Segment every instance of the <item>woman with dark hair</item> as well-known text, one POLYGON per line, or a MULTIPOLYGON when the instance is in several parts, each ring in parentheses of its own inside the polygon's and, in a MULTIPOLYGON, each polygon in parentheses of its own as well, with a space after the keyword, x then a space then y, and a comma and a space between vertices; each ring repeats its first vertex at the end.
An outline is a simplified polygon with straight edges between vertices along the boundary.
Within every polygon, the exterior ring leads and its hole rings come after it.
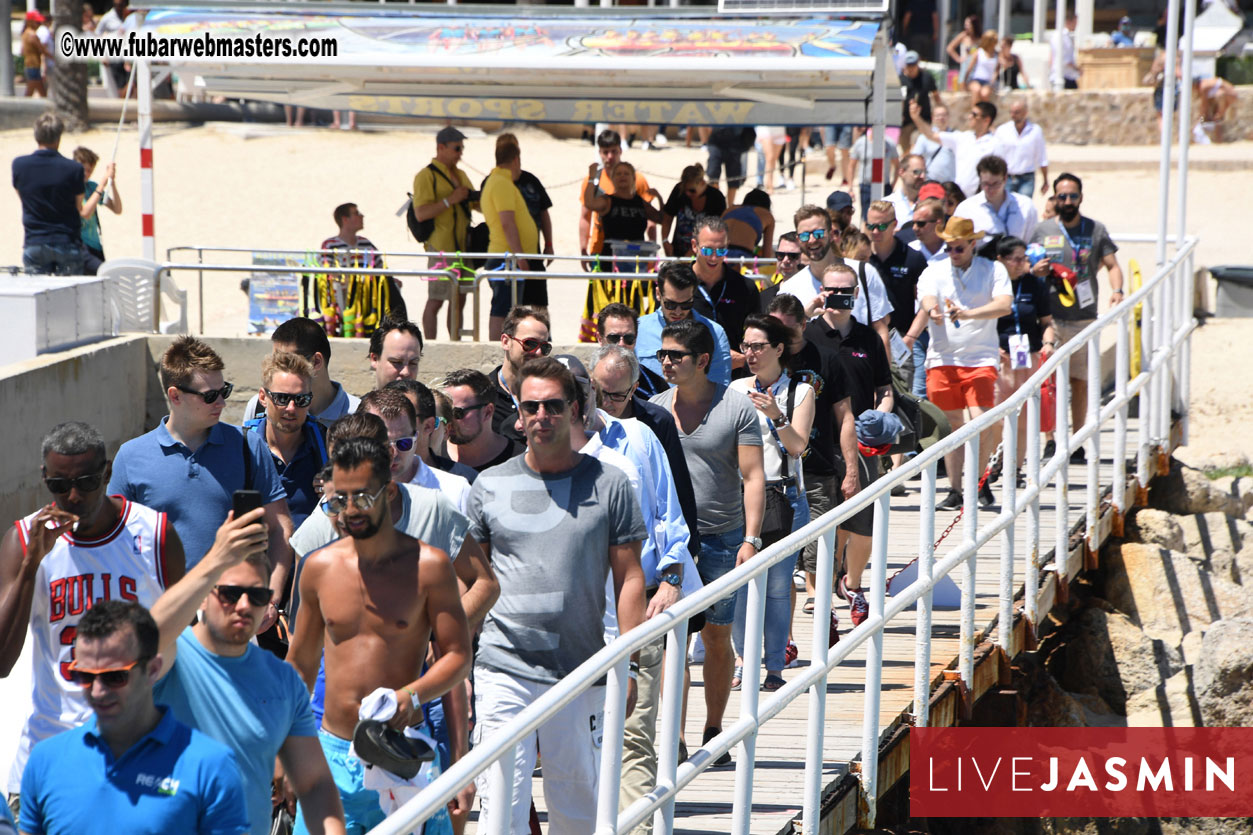
POLYGON ((972 103, 990 101, 995 95, 995 85, 999 63, 997 55, 997 37, 995 31, 989 30, 984 32, 979 40, 978 48, 970 52, 966 66, 966 88, 971 94, 972 103))
POLYGON ((967 196, 961 187, 953 181, 947 181, 942 184, 945 192, 944 203, 945 213, 946 217, 952 217, 960 203, 964 201, 967 196))
MULTIPOLYGON (((805 374, 790 375, 786 366, 790 357, 788 329, 774 316, 751 315, 745 321, 743 341, 740 347, 752 376, 734 380, 730 387, 747 395, 755 406, 763 441, 766 484, 766 506, 761 533, 764 547, 776 542, 809 522, 809 508, 804 487, 801 459, 807 449, 815 414, 815 393, 805 374)), ((764 630, 764 662, 767 674, 760 689, 773 692, 784 685, 782 674, 791 617, 791 585, 795 556, 777 562, 767 573, 764 630)), ((738 591, 732 637, 738 660, 731 688, 738 690, 741 684, 747 611, 747 587, 738 591)))
POLYGON ((690 256, 696 218, 703 215, 721 216, 727 209, 727 197, 715 186, 707 182, 704 168, 699 162, 683 168, 679 182, 671 192, 663 207, 662 236, 665 255, 682 258, 690 256), (669 235, 673 225, 673 236, 669 235))
POLYGON ((977 47, 982 30, 980 17, 975 13, 964 18, 962 30, 949 42, 946 50, 948 57, 959 70, 963 70, 967 62, 968 55, 977 47))

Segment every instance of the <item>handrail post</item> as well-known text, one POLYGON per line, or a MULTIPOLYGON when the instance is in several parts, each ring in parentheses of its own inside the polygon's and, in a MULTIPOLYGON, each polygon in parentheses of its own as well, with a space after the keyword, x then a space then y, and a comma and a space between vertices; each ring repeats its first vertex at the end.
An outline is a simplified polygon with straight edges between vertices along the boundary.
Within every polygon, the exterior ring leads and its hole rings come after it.
MULTIPOLYGON (((820 822, 820 808, 823 774, 825 728, 825 710, 827 695, 827 676, 825 672, 809 689, 808 728, 802 816, 804 833, 817 833, 820 822)), ((829 650, 829 626, 831 615, 831 600, 834 578, 834 563, 836 532, 833 527, 819 537, 817 545, 817 570, 815 584, 814 624, 811 647, 812 665, 826 669, 829 650)))
MULTIPOLYGON (((205 331, 204 316, 205 305, 204 304, 204 271, 202 269, 198 271, 198 284, 199 332, 202 337, 205 331)), ((203 249, 197 248, 198 263, 203 264, 203 249)), ((167 254, 167 261, 169 259, 167 254)))
POLYGON ((1036 387, 1027 401, 1026 466, 1026 484, 1037 488, 1030 505, 1027 522, 1027 556, 1024 578, 1024 595, 1027 629, 1032 630, 1032 639, 1039 621, 1040 523, 1040 497, 1043 487, 1040 483, 1040 417, 1041 403, 1040 390, 1036 387))
POLYGON ((1004 426, 1001 470, 1002 494, 1002 515, 1008 515, 1011 523, 1001 534, 1000 575, 1000 589, 998 623, 998 643, 1008 656, 1013 656, 1011 643, 1013 620, 1015 550, 1017 527, 1017 443, 1019 411, 1012 411, 1006 416, 1004 426))
MULTIPOLYGON (((882 623, 868 640, 865 671, 865 706, 863 714, 861 771, 861 783, 866 803, 866 827, 874 828, 877 811, 878 775, 878 757, 884 632, 882 623)), ((873 621, 882 618, 885 606, 887 546, 891 492, 885 492, 876 499, 872 531, 873 541, 870 586, 868 598, 869 618, 873 621)))
POLYGON ((610 670, 606 681, 605 702, 602 726, 602 737, 597 798, 596 835, 616 835, 623 747, 623 737, 628 691, 628 659, 624 658, 610 670))
POLYGON ((1087 392, 1087 414, 1085 420, 1086 425, 1092 427, 1092 433, 1085 443, 1086 457, 1085 535, 1089 547, 1097 547, 1097 529, 1099 522, 1099 498, 1101 490, 1099 476, 1100 442, 1100 426, 1099 417, 1101 398, 1101 379, 1102 369, 1100 347, 1100 331, 1090 339, 1085 347, 1087 352, 1087 379, 1085 383, 1087 392))
POLYGON ((489 817, 490 828, 487 835, 511 835, 511 810, 514 802, 513 787, 518 748, 515 746, 503 754, 487 771, 488 776, 486 797, 480 799, 480 803, 490 803, 495 812, 489 817))
MULTIPOLYGON (((962 564, 961 611, 959 661, 959 670, 962 682, 968 687, 973 685, 976 591, 975 587, 977 553, 972 553, 962 564)), ((965 442, 963 472, 963 545, 970 545, 975 541, 977 534, 978 502, 979 484, 982 474, 979 470, 980 436, 976 434, 965 442)))
MULTIPOLYGON (((1191 334, 1189 334, 1181 346, 1180 369, 1180 394, 1184 409, 1182 420, 1182 444, 1186 446, 1189 442, 1191 376, 1190 371, 1191 347, 1191 334)), ((1184 304, 1182 308, 1189 322, 1195 318, 1194 301, 1195 285, 1194 250, 1188 253, 1183 279, 1184 287, 1184 304)))
POLYGON ((1137 461, 1136 468, 1138 484, 1141 489, 1147 489, 1151 476, 1148 465, 1150 437, 1151 404, 1153 399, 1149 374, 1152 367, 1152 327, 1153 311, 1150 293, 1142 299, 1140 318, 1140 375, 1144 375, 1148 381, 1139 389, 1137 405, 1137 461))
POLYGON ((1055 495, 1055 533, 1054 556, 1058 575, 1065 578, 1069 556, 1068 490, 1071 435, 1069 402, 1070 396, 1069 357, 1063 357, 1057 373, 1057 389, 1055 431, 1055 459, 1059 464, 1056 470, 1055 495))
POLYGON ((516 255, 512 253, 507 253, 505 263, 505 268, 509 271, 508 276, 509 287, 511 296, 511 309, 518 307, 518 280, 515 274, 518 269, 518 259, 516 255))
POLYGON ((1129 507, 1126 498, 1126 439, 1128 415, 1128 404, 1124 401, 1126 396, 1129 371, 1129 323, 1120 321, 1115 324, 1116 339, 1115 398, 1119 404, 1115 416, 1115 432, 1113 446, 1114 465, 1112 491, 1112 501, 1117 514, 1124 517, 1129 507))
POLYGON ((918 600, 916 612, 915 647, 914 722, 916 727, 926 727, 929 722, 930 679, 934 566, 935 545, 934 541, 935 525, 936 475, 937 465, 934 461, 922 471, 922 479, 919 497, 920 503, 918 577, 927 582, 927 590, 918 600))
MULTIPOLYGON (((680 684, 684 681, 688 638, 688 620, 684 618, 677 622, 667 634, 663 668, 663 681, 674 683, 661 689, 660 726, 655 747, 657 758, 657 788, 668 789, 676 785, 683 688, 680 684)), ((671 797, 654 814, 653 822, 654 832, 660 835, 670 835, 673 829, 674 801, 671 797)))
MULTIPOLYGON (((755 725, 758 720, 759 698, 762 662, 767 572, 759 575, 749 582, 747 590, 746 625, 744 635, 740 718, 751 717, 755 725)), ((752 815, 753 781, 755 761, 756 730, 742 740, 736 763, 731 832, 735 835, 749 835, 752 815)))

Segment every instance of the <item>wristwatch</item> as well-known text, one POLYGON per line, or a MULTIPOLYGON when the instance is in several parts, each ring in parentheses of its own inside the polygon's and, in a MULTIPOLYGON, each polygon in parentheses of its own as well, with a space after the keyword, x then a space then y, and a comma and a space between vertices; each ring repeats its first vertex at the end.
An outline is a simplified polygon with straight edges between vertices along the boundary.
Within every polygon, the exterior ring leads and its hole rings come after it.
POLYGON ((781 413, 779 417, 770 419, 776 427, 783 427, 789 425, 789 419, 786 413, 781 413))
POLYGON ((745 536, 743 540, 745 543, 752 544, 757 550, 761 550, 763 546, 762 538, 754 536, 745 536))
POLYGON ((676 588, 680 588, 682 584, 682 575, 676 571, 669 571, 669 572, 662 574, 659 579, 661 581, 669 584, 676 588))

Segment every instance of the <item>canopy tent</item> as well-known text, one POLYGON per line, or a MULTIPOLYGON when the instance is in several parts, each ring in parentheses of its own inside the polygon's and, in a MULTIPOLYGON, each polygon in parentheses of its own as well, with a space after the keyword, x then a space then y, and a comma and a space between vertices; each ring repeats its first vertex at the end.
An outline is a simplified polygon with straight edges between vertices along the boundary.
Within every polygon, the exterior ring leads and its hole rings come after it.
MULTIPOLYGON (((650 8, 646 17, 563 9, 558 13, 535 7, 438 7, 405 5, 268 3, 259 5, 162 6, 149 11, 142 30, 164 37, 197 34, 335 38, 338 53, 334 57, 231 60, 188 57, 163 61, 210 94, 325 108, 453 120, 704 125, 785 125, 868 124, 875 77, 875 44, 883 45, 882 19, 758 19, 711 17, 708 12, 650 8)), ((889 61, 888 101, 900 102, 900 86, 889 61)))

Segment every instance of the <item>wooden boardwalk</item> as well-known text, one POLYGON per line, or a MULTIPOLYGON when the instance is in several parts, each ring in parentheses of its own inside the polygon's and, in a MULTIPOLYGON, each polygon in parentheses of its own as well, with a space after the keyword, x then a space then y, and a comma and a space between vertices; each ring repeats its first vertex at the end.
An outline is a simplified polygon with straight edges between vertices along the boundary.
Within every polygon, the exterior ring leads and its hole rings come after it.
MULTIPOLYGON (((755 835, 775 835, 801 813, 809 695, 796 699, 758 733, 751 832, 755 835)), ((824 787, 843 776, 860 754, 865 692, 863 687, 866 651, 864 643, 828 677, 824 752, 824 787)), ((705 771, 680 794, 675 813, 675 832, 696 835, 730 832, 736 770, 733 766, 705 771)), ((915 617, 911 608, 889 623, 885 633, 880 710, 880 734, 902 713, 911 710, 914 683, 915 617)), ((918 555, 920 479, 908 482, 908 494, 891 499, 888 578, 918 555)), ((1000 539, 998 535, 979 552, 976 571, 977 629, 993 621, 999 607, 1000 539)), ((954 665, 959 649, 959 609, 933 609, 931 679, 954 665)), ((699 744, 704 714, 702 666, 693 664, 686 735, 691 749, 699 744)), ((1069 466, 1069 524, 1083 518, 1087 465, 1069 466)), ((1040 504, 1040 550, 1043 555, 1052 547, 1056 514, 1053 487, 1045 487, 1040 504)), ((807 666, 814 620, 800 613, 801 592, 794 623, 794 638, 801 652, 800 668, 807 666)), ((1020 516, 1016 540, 1015 591, 1023 584, 1025 556, 1028 552, 1025 516, 1020 516)), ((1113 423, 1101 435, 1100 483, 1108 485, 1112 475, 1113 423)), ((936 551, 937 561, 961 540, 961 523, 936 551)), ((725 717, 728 726, 740 715, 740 693, 732 693, 725 717)), ((835 599, 842 634, 851 628, 847 604, 835 599)), ((954 518, 956 512, 938 511, 935 522, 937 537, 954 518)), ((533 784, 541 821, 545 820, 541 780, 536 778, 533 784)), ((1000 505, 980 513, 979 527, 991 522, 1000 505)), ((1134 447, 1134 423, 1131 419, 1128 448, 1134 447)), ((784 678, 790 680, 801 669, 784 670, 784 678)), ((960 587, 960 568, 949 575, 960 587)), ((993 485, 999 502, 1002 484, 993 485)), ((948 483, 941 477, 940 496, 948 483)))

